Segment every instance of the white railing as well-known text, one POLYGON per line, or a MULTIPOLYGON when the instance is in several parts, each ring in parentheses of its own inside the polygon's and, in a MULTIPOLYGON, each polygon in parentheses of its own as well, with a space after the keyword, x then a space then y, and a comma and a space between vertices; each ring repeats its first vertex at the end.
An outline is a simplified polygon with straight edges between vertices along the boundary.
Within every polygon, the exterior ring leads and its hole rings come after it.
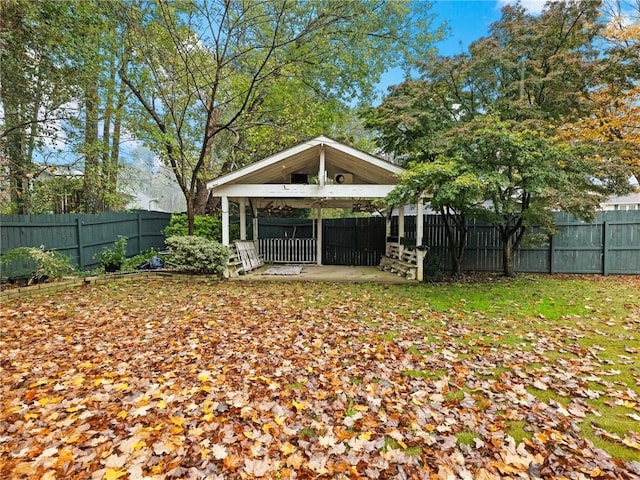
POLYGON ((317 243, 316 239, 299 239, 277 238, 266 238, 264 239, 259 239, 259 252, 263 257, 265 262, 274 263, 317 263, 317 243))

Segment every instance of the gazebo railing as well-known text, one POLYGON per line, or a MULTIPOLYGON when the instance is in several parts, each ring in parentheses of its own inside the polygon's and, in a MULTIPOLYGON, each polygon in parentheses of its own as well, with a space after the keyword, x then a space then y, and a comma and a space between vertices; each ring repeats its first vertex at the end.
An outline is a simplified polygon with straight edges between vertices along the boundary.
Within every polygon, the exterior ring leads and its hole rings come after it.
POLYGON ((272 263, 317 263, 317 240, 313 238, 302 238, 298 239, 284 238, 264 238, 258 240, 259 244, 259 252, 263 257, 265 262, 272 263))

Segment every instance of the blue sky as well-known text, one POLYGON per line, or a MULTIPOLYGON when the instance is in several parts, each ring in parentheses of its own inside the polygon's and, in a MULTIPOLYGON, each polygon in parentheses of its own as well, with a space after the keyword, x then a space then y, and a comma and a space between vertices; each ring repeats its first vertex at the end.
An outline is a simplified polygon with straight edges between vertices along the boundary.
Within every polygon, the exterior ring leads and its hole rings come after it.
MULTIPOLYGON (((500 18, 501 8, 507 4, 515 4, 516 0, 433 0, 432 12, 436 17, 433 25, 438 25, 442 22, 447 22, 448 32, 446 38, 437 44, 440 54, 447 56, 465 52, 472 42, 489 34, 489 25, 500 18)), ((400 83, 403 78, 401 68, 388 71, 382 78, 380 84, 381 91, 385 93, 388 86, 400 83)), ((544 0, 521 0, 521 4, 531 13, 539 13, 544 5, 544 0)))

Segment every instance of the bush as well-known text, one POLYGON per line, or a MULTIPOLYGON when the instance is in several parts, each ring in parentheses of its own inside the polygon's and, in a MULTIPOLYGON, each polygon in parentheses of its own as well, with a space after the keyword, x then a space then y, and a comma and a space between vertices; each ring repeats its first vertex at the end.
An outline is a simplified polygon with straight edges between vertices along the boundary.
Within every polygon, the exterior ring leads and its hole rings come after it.
POLYGON ((171 261, 178 269, 202 273, 222 274, 227 264, 230 254, 229 248, 224 246, 216 241, 201 237, 195 236, 173 236, 166 239, 165 243, 169 246, 171 255, 171 261))
MULTIPOLYGON (((211 216, 204 216, 196 215, 194 219, 194 236, 206 238, 211 240, 220 241, 222 236, 222 226, 221 219, 211 216)), ((186 214, 173 214, 169 223, 162 233, 168 238, 174 236, 187 236, 188 232, 188 219, 186 214)))
MULTIPOLYGON (((196 215, 194 218, 194 236, 206 238, 220 242, 222 239, 222 223, 221 218, 212 216, 204 216, 196 215)), ((188 235, 188 219, 186 214, 173 214, 169 223, 163 231, 164 235, 168 238, 174 236, 184 236, 188 235)), ((230 240, 240 239, 240 227, 238 223, 232 223, 230 226, 230 240)))
POLYGON ((104 248, 100 254, 100 262, 106 272, 115 272, 120 270, 124 265, 126 258, 127 237, 122 236, 118 236, 114 243, 112 248, 104 248))
POLYGON ((20 247, 8 250, 0 257, 0 267, 4 276, 5 275, 10 279, 17 279, 26 280, 27 284, 37 283, 50 279, 58 279, 74 271, 74 267, 69 256, 56 251, 46 251, 42 245, 40 248, 34 247, 20 247))

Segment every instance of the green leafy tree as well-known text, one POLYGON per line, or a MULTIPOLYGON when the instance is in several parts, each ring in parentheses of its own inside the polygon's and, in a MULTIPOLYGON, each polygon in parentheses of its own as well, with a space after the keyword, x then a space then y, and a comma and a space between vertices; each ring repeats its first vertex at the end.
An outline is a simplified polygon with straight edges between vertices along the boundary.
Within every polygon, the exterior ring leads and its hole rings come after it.
MULTIPOLYGON (((404 160, 415 160, 403 183, 411 192, 433 196, 436 208, 447 204, 458 220, 471 211, 489 221, 499 231, 503 245, 504 275, 513 275, 513 256, 529 226, 539 225, 553 231, 553 210, 562 209, 589 219, 605 195, 629 189, 619 163, 603 154, 600 144, 562 141, 557 132, 565 122, 589 115, 589 93, 600 67, 594 41, 601 30, 599 2, 562 2, 548 3, 540 16, 529 15, 520 5, 504 7, 500 20, 491 26, 490 35, 472 44, 468 52, 451 58, 436 57, 419 65, 421 79, 396 87, 377 109, 366 113, 366 124, 380 132, 379 146, 404 160), (448 178, 438 176, 441 168, 454 165, 456 173, 448 178), (477 209, 480 199, 487 208, 477 209), (423 162, 435 162, 430 167, 423 162)), ((450 243, 451 250, 460 247, 450 243)))
POLYGON ((459 275, 463 273, 463 264, 468 228, 468 219, 481 209, 482 195, 482 182, 475 172, 461 158, 452 158, 440 157, 431 162, 417 162, 409 165, 408 170, 401 176, 401 183, 387 196, 386 203, 391 206, 424 201, 423 196, 428 195, 430 205, 442 215, 452 267, 454 274, 459 275))
MULTIPOLYGON (((191 233, 195 214, 204 212, 208 197, 206 182, 213 175, 227 172, 235 166, 233 153, 244 147, 260 144, 263 138, 276 126, 287 125, 281 142, 299 141, 301 135, 316 134, 336 121, 336 110, 358 98, 370 98, 381 73, 401 60, 423 54, 433 37, 429 28, 428 3, 376 2, 289 2, 278 0, 263 2, 216 2, 195 2, 140 4, 132 10, 130 24, 131 59, 127 67, 120 69, 119 74, 139 104, 141 133, 150 146, 171 166, 186 200, 191 233)), ((269 145, 279 147, 278 143, 271 141, 269 145)))
POLYGON ((569 144, 549 135, 546 131, 523 127, 520 123, 512 121, 502 121, 493 116, 477 117, 452 133, 451 154, 455 153, 456 162, 466 167, 480 183, 481 198, 488 202, 483 207, 474 209, 474 214, 492 224, 499 233, 503 250, 503 273, 507 276, 514 276, 514 253, 519 248, 526 232, 533 226, 541 227, 551 234, 555 229, 554 211, 566 211, 586 220, 592 219, 600 203, 614 191, 623 191, 626 187, 626 175, 615 163, 606 168, 591 161, 582 147, 569 144))
POLYGON ((72 0, 30 2, 21 0, 0 2, 0 89, 1 93, 0 145, 8 166, 9 188, 13 210, 19 213, 31 213, 32 182, 44 163, 60 148, 67 155, 77 154, 84 165, 83 210, 91 212, 110 210, 121 204, 116 184, 126 91, 116 75, 117 68, 127 61, 122 39, 126 26, 124 22, 127 3, 72 0))
POLYGON ((74 98, 73 70, 67 62, 66 47, 72 40, 72 32, 75 27, 72 2, 34 2, 18 0, 0 2, 0 103, 0 148, 7 165, 10 198, 13 212, 26 214, 31 212, 31 182, 39 168, 34 163, 34 154, 48 139, 57 137, 57 122, 69 116, 68 102, 74 98))

